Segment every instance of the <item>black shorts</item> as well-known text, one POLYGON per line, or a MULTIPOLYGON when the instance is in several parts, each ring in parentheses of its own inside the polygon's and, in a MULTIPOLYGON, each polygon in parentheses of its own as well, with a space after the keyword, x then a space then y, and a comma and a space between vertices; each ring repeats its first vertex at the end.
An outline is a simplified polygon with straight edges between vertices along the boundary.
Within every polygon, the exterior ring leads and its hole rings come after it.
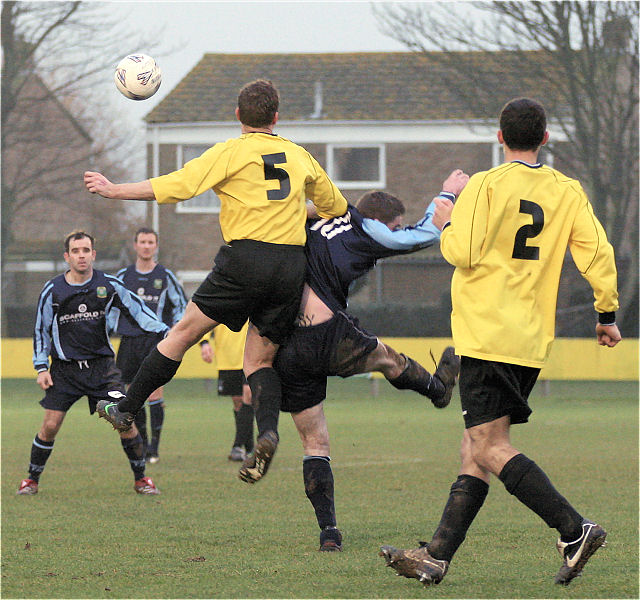
POLYGON ((153 350, 160 340, 160 336, 155 333, 148 333, 137 336, 122 336, 116 359, 116 365, 122 374, 122 381, 126 384, 131 383, 135 376, 141 364, 148 354, 153 350))
POLYGON ((53 386, 45 390, 45 396, 39 403, 46 409, 67 412, 72 405, 84 395, 88 397, 90 415, 95 412, 97 401, 104 399, 110 399, 108 392, 117 391, 124 393, 124 386, 119 372, 112 357, 103 357, 85 361, 64 361, 53 359, 50 370, 53 386))
POLYGON ((219 370, 218 377, 218 395, 225 396, 243 396, 243 384, 247 383, 247 382, 242 369, 238 369, 236 370, 219 370))
POLYGON ((303 246, 274 244, 250 240, 237 240, 220 248, 215 260, 215 266, 193 295, 192 300, 205 315, 219 323, 223 323, 233 331, 239 332, 247 319, 258 328, 260 334, 279 345, 291 334, 298 311, 302 293, 306 263, 303 246))
POLYGON ((296 413, 319 404, 326 398, 327 377, 335 375, 345 377, 364 372, 366 358, 378 347, 378 338, 360 328, 357 319, 343 312, 338 312, 328 321, 311 327, 296 327, 293 334, 286 344, 279 349, 273 364, 282 382, 282 411, 296 413))
POLYGON ((511 424, 526 423, 532 411, 527 401, 541 369, 505 363, 483 360, 462 356, 459 381, 462 410, 466 428, 493 421, 507 415, 511 416, 511 424))

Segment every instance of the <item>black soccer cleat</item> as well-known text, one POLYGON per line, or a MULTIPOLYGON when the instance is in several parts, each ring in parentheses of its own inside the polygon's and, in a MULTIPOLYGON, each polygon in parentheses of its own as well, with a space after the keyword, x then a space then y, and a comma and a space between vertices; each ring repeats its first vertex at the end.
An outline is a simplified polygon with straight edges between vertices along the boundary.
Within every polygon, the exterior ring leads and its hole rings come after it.
POLYGON ((96 409, 100 418, 103 418, 113 425, 114 429, 120 432, 125 432, 130 430, 134 422, 134 415, 127 412, 121 412, 118 408, 118 404, 109 400, 100 400, 97 404, 96 409))
POLYGON ((243 481, 252 484, 262 479, 267 472, 274 455, 276 451, 279 439, 277 433, 271 430, 267 430, 256 442, 253 453, 246 457, 238 474, 239 478, 243 481))
POLYGON ((460 357, 455 354, 455 349, 451 346, 447 346, 443 352, 434 374, 444 385, 445 391, 441 397, 431 400, 433 404, 436 408, 444 408, 449 405, 452 396, 452 392, 460 371, 460 357))
POLYGON ((606 545, 606 540, 607 532, 601 527, 595 523, 584 519, 582 523, 582 527, 583 531, 581 536, 573 542, 567 543, 563 542, 559 539, 556 546, 564 562, 555 578, 555 583, 567 586, 575 577, 580 576, 584 567, 591 556, 601 547, 606 545))
POLYGON ((420 547, 415 549, 409 549, 405 550, 386 545, 381 547, 379 555, 385 558, 387 565, 395 570, 397 575, 417 579, 427 587, 433 584, 437 585, 443 579, 447 572, 449 565, 448 561, 434 559, 429 553, 425 542, 420 542, 420 547))
POLYGON ((324 552, 331 552, 342 551, 342 536, 340 530, 334 526, 327 526, 320 532, 320 544, 319 551, 324 552))

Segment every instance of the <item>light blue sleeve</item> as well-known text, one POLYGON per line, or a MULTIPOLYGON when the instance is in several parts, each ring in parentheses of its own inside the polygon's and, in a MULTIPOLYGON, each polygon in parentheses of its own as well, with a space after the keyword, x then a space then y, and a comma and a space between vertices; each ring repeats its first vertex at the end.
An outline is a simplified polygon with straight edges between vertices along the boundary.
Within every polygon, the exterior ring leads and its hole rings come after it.
POLYGON ((52 293, 53 284, 49 281, 43 289, 39 298, 36 313, 36 320, 33 339, 33 353, 32 362, 36 370, 42 370, 49 367, 49 358, 52 341, 51 336, 51 328, 53 320, 53 314, 52 293))
POLYGON ((367 218, 363 219, 363 230, 378 243, 392 250, 405 251, 417 250, 431 246, 440 239, 440 230, 432 224, 431 220, 435 211, 435 205, 433 202, 427 207, 424 218, 414 225, 398 230, 392 231, 384 224, 379 221, 367 218))
MULTIPOLYGON (((131 293, 120 280, 112 276, 107 276, 107 278, 116 291, 120 306, 115 308, 125 309, 131 317, 144 331, 162 333, 168 331, 169 327, 157 318, 157 317, 136 294, 131 293)), ((107 323, 111 322, 107 314, 107 323)))
POLYGON ((172 305, 172 324, 175 325, 182 317, 185 311, 187 304, 187 297, 182 287, 173 272, 166 268, 167 278, 167 291, 168 297, 172 305))

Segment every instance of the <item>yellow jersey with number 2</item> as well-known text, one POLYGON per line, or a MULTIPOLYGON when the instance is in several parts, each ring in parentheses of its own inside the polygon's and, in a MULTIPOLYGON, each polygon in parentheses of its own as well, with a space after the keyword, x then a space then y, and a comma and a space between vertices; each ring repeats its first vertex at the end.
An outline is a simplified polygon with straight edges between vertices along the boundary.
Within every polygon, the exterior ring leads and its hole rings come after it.
POLYGON ((579 271, 593 288, 596 312, 612 312, 618 309, 617 278, 613 249, 579 182, 547 166, 514 161, 472 176, 454 206, 450 224, 441 234, 441 251, 446 260, 456 267, 452 280, 452 330, 456 353, 475 358, 541 368, 549 354, 554 337, 556 306, 560 276, 567 246, 579 271))
POLYGON ((173 203, 189 199, 212 188, 221 200, 220 222, 223 238, 227 243, 233 240, 246 239, 278 244, 304 245, 306 240, 305 226, 306 218, 306 198, 314 202, 320 216, 327 218, 343 215, 347 208, 347 201, 309 152, 300 146, 277 135, 255 132, 242 135, 214 145, 200 156, 186 163, 182 169, 150 180, 158 204, 173 203))

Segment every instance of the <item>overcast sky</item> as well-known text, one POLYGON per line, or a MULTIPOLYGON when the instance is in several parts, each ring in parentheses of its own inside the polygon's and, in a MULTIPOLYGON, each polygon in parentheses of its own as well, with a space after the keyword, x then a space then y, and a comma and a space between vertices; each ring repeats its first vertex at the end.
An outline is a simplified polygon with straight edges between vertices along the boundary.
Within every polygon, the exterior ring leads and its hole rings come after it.
POLYGON ((135 102, 120 96, 113 85, 117 106, 130 114, 137 123, 192 69, 206 52, 243 53, 304 52, 403 51, 405 47, 379 32, 372 13, 371 2, 363 1, 306 2, 298 0, 291 2, 206 1, 202 2, 114 2, 114 12, 121 13, 123 21, 139 23, 151 32, 164 28, 160 49, 152 53, 162 69, 163 81, 160 90, 150 100, 135 102))

